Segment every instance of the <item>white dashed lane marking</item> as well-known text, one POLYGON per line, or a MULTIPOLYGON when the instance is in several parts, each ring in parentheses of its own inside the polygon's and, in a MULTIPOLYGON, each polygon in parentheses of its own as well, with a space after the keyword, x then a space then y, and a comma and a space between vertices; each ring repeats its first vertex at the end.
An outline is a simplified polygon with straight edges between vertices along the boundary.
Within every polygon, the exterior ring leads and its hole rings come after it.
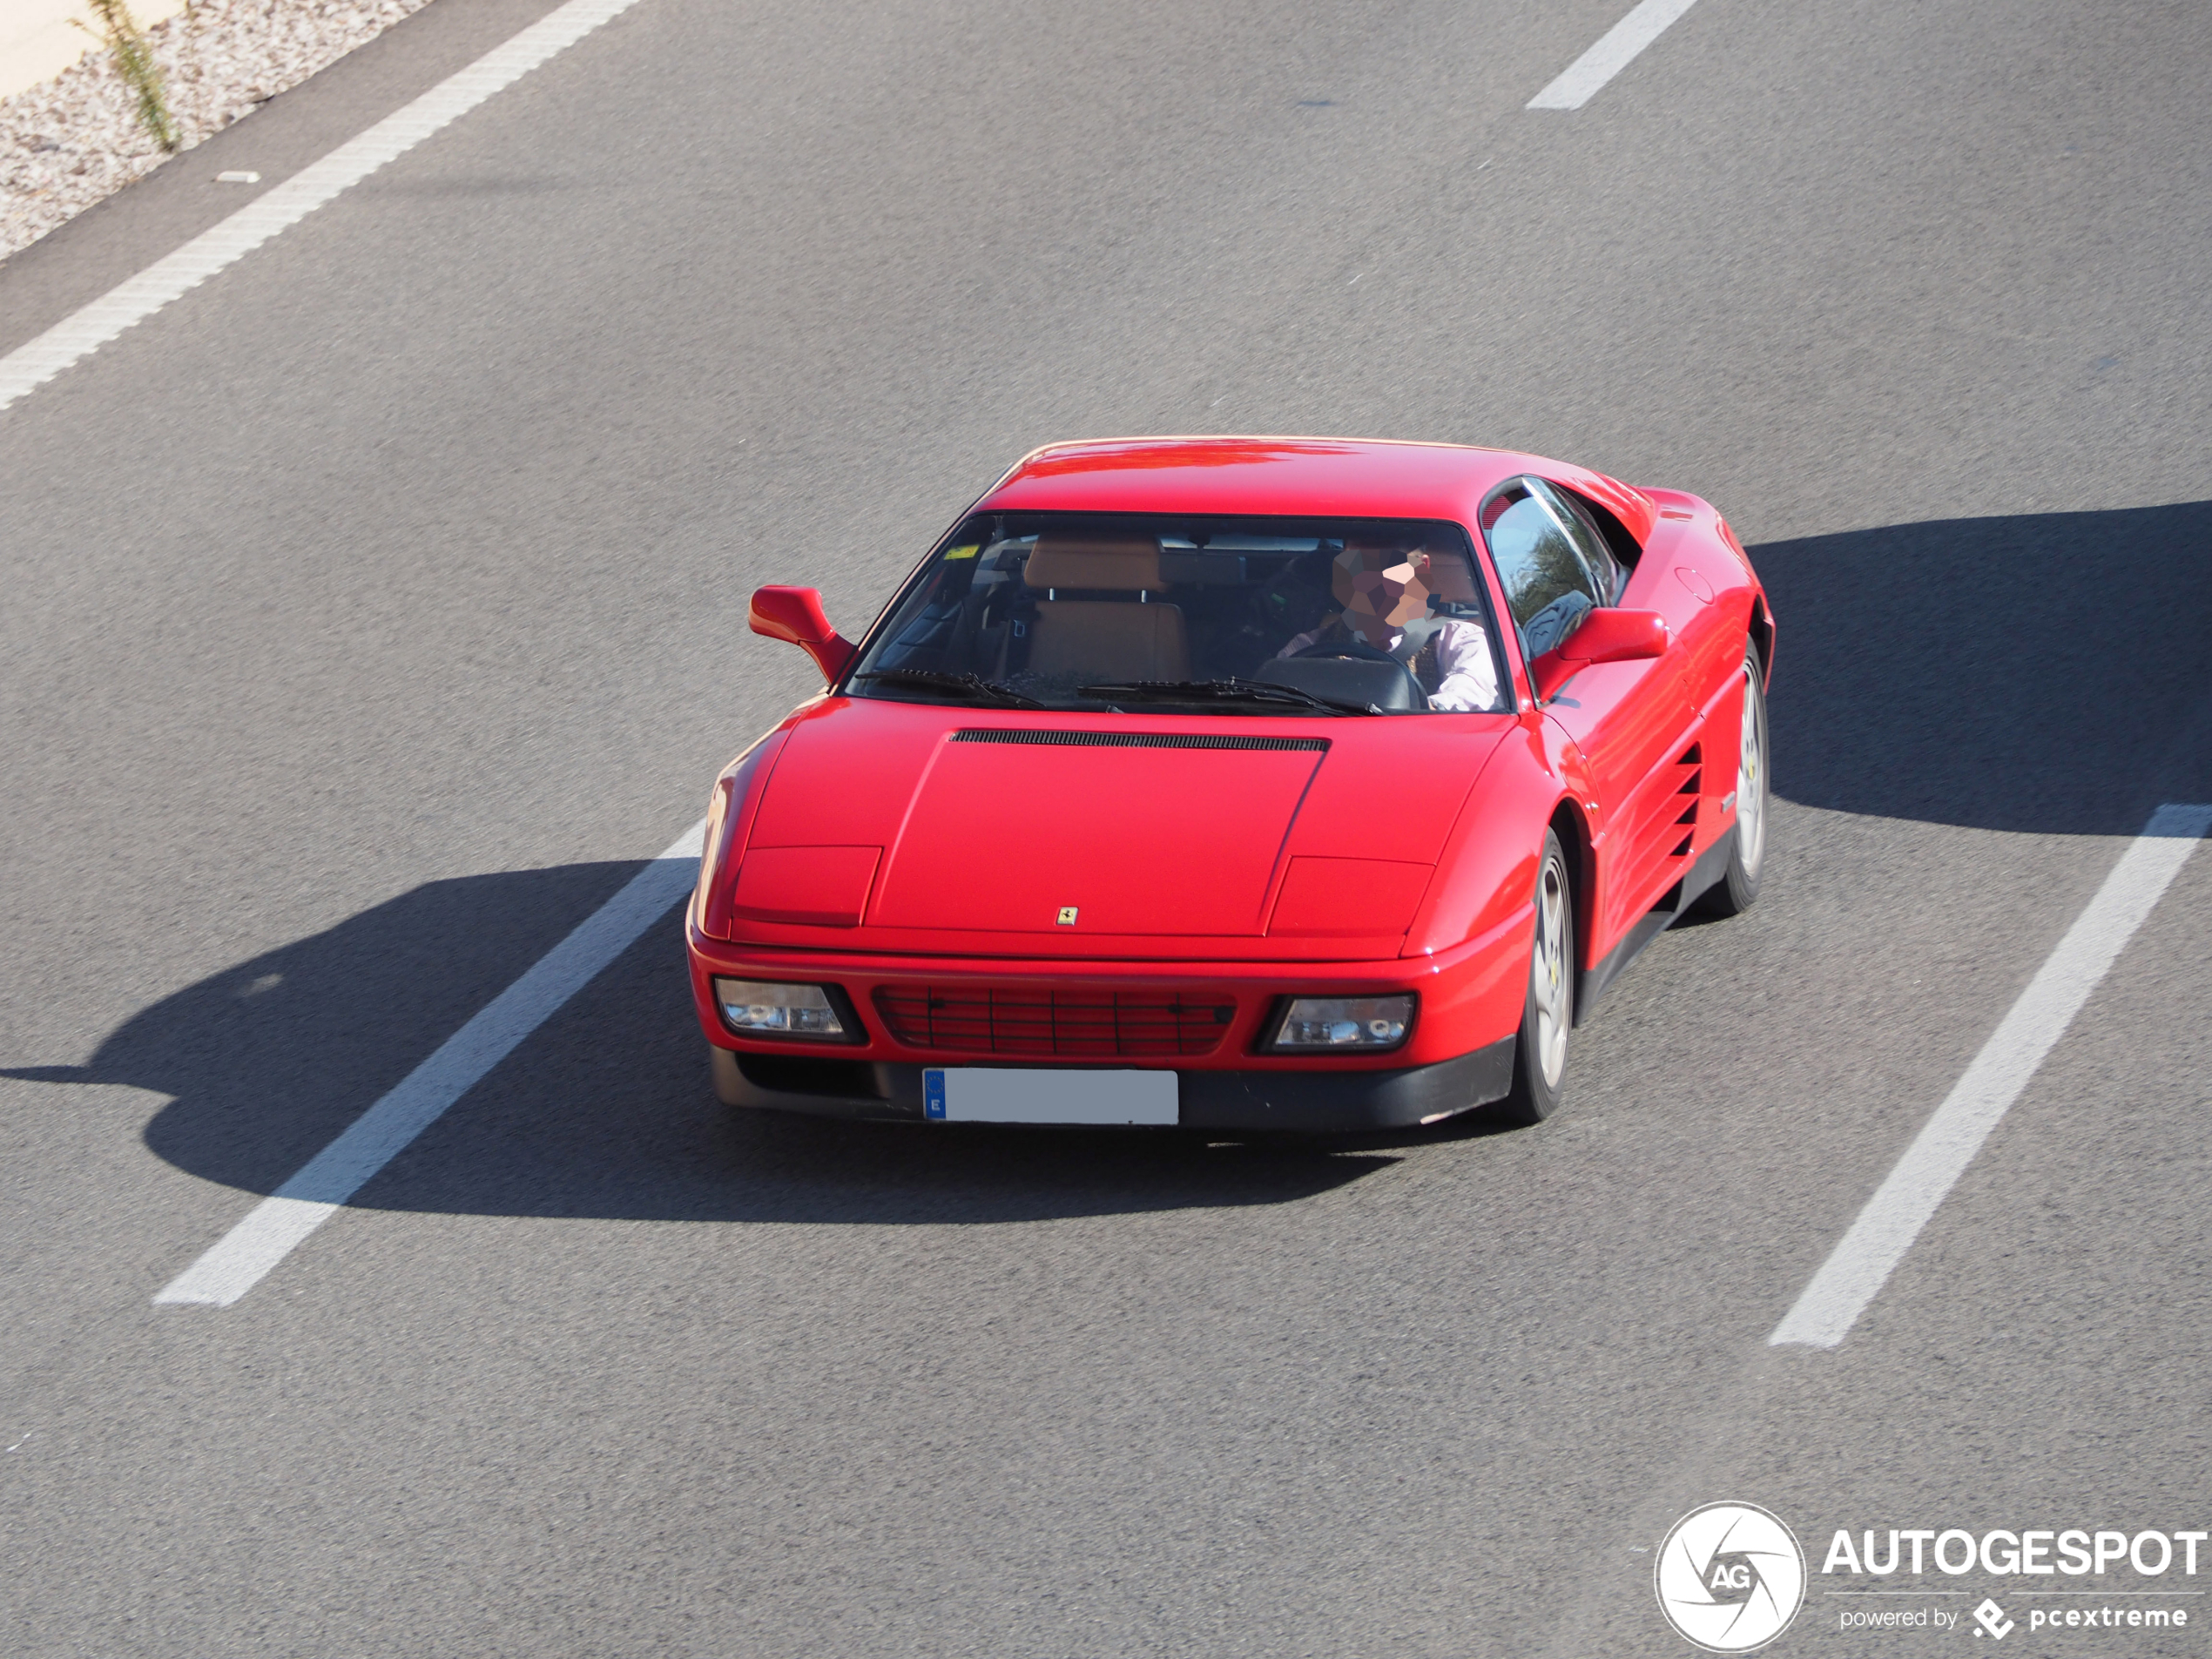
POLYGON ((571 0, 390 116, 25 344, 0 358, 0 410, 122 334, 467 112, 633 4, 636 0, 571 0))
POLYGON ((1642 0, 1524 107, 1534 110, 1575 110, 1582 105, 1692 6, 1696 0, 1642 0))
POLYGON ((1834 1348, 1847 1335, 1996 1125, 2027 1085, 2212 825, 2212 805, 2161 806, 2063 938, 1770 1338, 1770 1344, 1834 1348))
POLYGON ((703 819, 464 1026, 331 1143, 154 1298, 156 1304, 228 1306, 239 1300, 390 1161, 689 892, 697 876, 705 826, 703 819))

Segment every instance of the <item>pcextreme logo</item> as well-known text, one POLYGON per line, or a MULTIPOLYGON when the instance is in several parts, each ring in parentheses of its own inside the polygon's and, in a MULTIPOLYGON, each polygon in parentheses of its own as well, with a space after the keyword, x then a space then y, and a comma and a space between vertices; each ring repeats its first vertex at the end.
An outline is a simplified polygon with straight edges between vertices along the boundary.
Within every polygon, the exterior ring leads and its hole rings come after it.
POLYGON ((1701 1506, 1677 1521, 1661 1542, 1655 1564, 1655 1590, 1662 1612, 1674 1629, 1687 1641, 1709 1652, 1734 1655, 1763 1647, 1786 1630, 1804 1603, 1807 1568, 1803 1552, 1790 1528, 1772 1514, 1755 1505, 1723 1501, 1701 1506))
POLYGON ((1986 1598, 1973 1611, 1973 1616, 1981 1629, 1995 1640, 2001 1641, 2016 1628, 2015 1622, 2007 1617, 2003 1608, 1992 1598, 1986 1598))

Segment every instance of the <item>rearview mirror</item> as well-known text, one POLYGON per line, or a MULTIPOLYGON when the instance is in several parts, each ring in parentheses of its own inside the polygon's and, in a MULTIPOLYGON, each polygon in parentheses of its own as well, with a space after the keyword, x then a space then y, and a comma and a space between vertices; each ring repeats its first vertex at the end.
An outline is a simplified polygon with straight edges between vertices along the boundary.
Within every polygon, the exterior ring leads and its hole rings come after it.
POLYGON ((750 604, 750 626, 755 633, 800 645, 813 658, 828 685, 833 683, 852 660, 857 647, 835 631, 827 620, 818 589, 770 584, 755 590, 750 604))
POLYGON ((1603 609, 1591 610, 1579 627, 1554 649, 1538 657, 1528 666, 1538 703, 1548 702, 1576 672, 1594 664, 1653 659, 1662 656, 1671 644, 1671 634, 1662 616, 1656 611, 1603 609))

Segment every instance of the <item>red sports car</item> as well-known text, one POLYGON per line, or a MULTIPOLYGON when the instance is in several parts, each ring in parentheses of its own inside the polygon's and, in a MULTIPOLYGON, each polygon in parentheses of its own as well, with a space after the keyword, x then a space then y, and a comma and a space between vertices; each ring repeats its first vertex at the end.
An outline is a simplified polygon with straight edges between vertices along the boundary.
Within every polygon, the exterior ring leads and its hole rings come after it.
POLYGON ((813 589, 765 587, 752 600, 752 629, 806 649, 827 685, 718 778, 687 934, 695 995, 720 1097, 734 1105, 888 1119, 1176 1125, 1230 1130, 1357 1130, 1430 1123, 1478 1107, 1532 1123, 1558 1103, 1570 1029, 1637 952, 1692 904, 1728 914, 1750 904, 1759 885, 1768 797, 1764 697, 1775 631, 1764 592, 1736 536, 1706 502, 1527 455, 1455 445, 1295 438, 1161 438, 1056 444, 1022 460, 941 539, 856 646, 833 631, 813 589))

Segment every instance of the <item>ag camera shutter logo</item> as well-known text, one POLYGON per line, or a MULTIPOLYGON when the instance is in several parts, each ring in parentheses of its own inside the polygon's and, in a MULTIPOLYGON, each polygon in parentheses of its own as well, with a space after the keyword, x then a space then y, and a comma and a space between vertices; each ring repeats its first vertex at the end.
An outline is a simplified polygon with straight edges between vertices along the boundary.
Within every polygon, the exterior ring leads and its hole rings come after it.
POLYGON ((1776 1515, 1755 1505, 1717 1501, 1701 1507, 1679 1519, 1661 1542, 1655 1565, 1655 1591, 1662 1613, 1677 1634, 1706 1652, 1740 1654, 1764 1646, 1785 1630, 1803 1605, 1807 1575, 1804 1556, 1793 1534, 1776 1515))

